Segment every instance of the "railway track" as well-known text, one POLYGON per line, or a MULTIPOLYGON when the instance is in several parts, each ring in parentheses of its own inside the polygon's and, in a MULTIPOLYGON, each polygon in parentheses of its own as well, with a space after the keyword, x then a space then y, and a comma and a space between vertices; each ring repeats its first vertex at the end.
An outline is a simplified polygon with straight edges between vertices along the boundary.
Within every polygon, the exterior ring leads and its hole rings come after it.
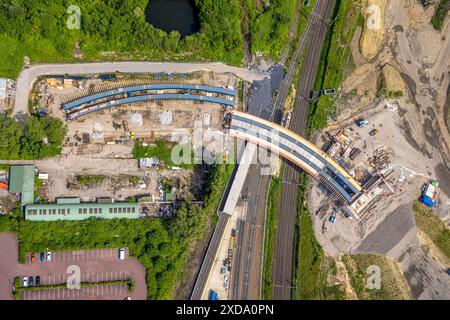
MULTIPOLYGON (((293 275, 294 254, 295 226, 297 214, 297 201, 299 177, 299 169, 294 165, 289 163, 284 167, 283 180, 290 183, 283 183, 283 187, 280 208, 280 215, 278 220, 276 246, 274 268, 274 282, 273 299, 286 300, 292 299, 292 294, 296 284, 292 283, 293 275)), ((306 130, 308 110, 310 101, 306 98, 313 89, 321 54, 323 42, 326 36, 327 26, 326 22, 334 5, 334 1, 322 0, 318 0, 310 17, 310 22, 307 29, 308 35, 302 39, 302 48, 311 30, 312 32, 307 53, 305 57, 302 69, 302 76, 296 96, 294 109, 291 120, 289 129, 303 136, 305 135, 306 130)))
MULTIPOLYGON (((253 253, 255 234, 257 225, 258 201, 256 201, 254 210, 249 210, 252 214, 247 218, 249 223, 245 233, 240 235, 233 267, 234 273, 232 277, 232 298, 237 299, 248 299, 249 289, 249 277, 252 267, 253 253), (236 270, 241 270, 237 275, 236 270)), ((289 88, 292 84, 300 55, 305 46, 307 38, 317 22, 322 15, 322 9, 330 7, 331 1, 322 1, 318 0, 308 19, 308 25, 301 38, 295 54, 289 66, 273 106, 272 111, 269 117, 271 121, 281 122, 281 118, 276 115, 281 114, 289 92, 289 88)), ((219 214, 219 221, 211 240, 200 271, 192 294, 191 299, 196 300, 200 299, 209 277, 209 273, 215 260, 215 255, 220 245, 220 240, 222 237, 229 219, 223 214, 219 214)), ((270 180, 268 176, 258 176, 258 192, 262 191, 260 187, 270 180)), ((298 116, 298 112, 294 112, 291 124, 297 120, 298 116)), ((289 174, 285 180, 294 181, 294 177, 289 174)), ((240 222, 237 228, 244 229, 244 223, 240 222)), ((309 86, 312 86, 315 76, 310 82, 309 86)), ((296 199, 297 191, 295 183, 295 190, 294 194, 296 199)), ((283 284, 275 288, 286 288, 283 284)), ((318 56, 320 59, 321 42, 318 56)), ((306 125, 306 115, 303 121, 306 125)), ((302 97, 306 96, 303 92, 302 90, 302 97)), ((293 246, 292 240, 289 247, 293 246)), ((301 134, 301 130, 295 131, 301 134)), ((259 165, 255 168, 259 171, 259 165)), ((290 273, 292 279, 292 267, 290 273)), ((288 197, 292 199, 292 194, 288 197)), ((294 219, 296 211, 294 209, 294 219)), ((291 253, 291 262, 292 260, 292 251, 291 253)), ((294 174, 298 172, 294 170, 294 174)))
MULTIPOLYGON (((247 213, 246 221, 238 221, 237 229, 246 230, 239 235, 236 255, 234 260, 233 275, 231 278, 232 284, 232 297, 235 299, 246 299, 255 298, 250 296, 249 291, 250 282, 249 280, 251 272, 255 270, 253 260, 254 255, 258 252, 254 252, 256 228, 261 227, 258 223, 258 217, 263 222, 265 218, 259 216, 260 212, 265 214, 265 201, 258 200, 267 198, 268 188, 270 181, 270 177, 258 175, 258 177, 249 175, 246 183, 255 185, 258 180, 256 195, 257 199, 252 208, 251 205, 247 213), (264 192, 264 196, 260 195, 264 192)), ((274 102, 271 113, 268 120, 281 123, 284 106, 298 66, 300 55, 305 46, 306 40, 310 32, 319 8, 320 1, 317 1, 308 18, 308 24, 299 41, 294 55, 290 62, 286 73, 274 102)), ((258 269, 260 281, 262 276, 262 270, 260 266, 258 269)), ((260 168, 259 164, 256 166, 257 173, 260 168)), ((262 245, 264 245, 264 235, 262 237, 262 245)), ((259 291, 259 299, 261 292, 261 287, 259 291)), ((257 284, 261 286, 261 281, 257 284)))

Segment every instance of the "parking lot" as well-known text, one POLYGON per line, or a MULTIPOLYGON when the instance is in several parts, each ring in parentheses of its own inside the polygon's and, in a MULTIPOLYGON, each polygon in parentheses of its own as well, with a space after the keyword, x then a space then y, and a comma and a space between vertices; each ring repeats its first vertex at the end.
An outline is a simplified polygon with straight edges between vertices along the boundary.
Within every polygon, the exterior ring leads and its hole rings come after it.
MULTIPOLYGON (((51 262, 62 263, 72 263, 84 261, 89 261, 102 260, 106 261, 111 260, 118 260, 118 249, 93 249, 91 250, 64 251, 52 252, 51 262)), ((25 258, 26 263, 31 263, 31 253, 28 253, 25 258)), ((39 255, 40 254, 36 253, 36 260, 39 261, 39 255)), ((47 263, 46 261, 42 263, 47 263)))
POLYGON ((106 300, 104 299, 113 300, 122 300, 129 295, 128 286, 125 284, 112 284, 110 285, 101 285, 82 287, 78 290, 77 289, 57 288, 38 290, 21 291, 21 300, 106 300))
POLYGON ((125 250, 124 260, 119 259, 119 249, 102 249, 67 251, 55 251, 51 253, 51 260, 47 261, 47 252, 44 252, 45 256, 44 261, 40 262, 40 252, 35 252, 35 261, 31 263, 31 252, 26 255, 24 264, 18 263, 18 240, 16 234, 6 233, 0 233, 0 254, 2 258, 0 262, 0 300, 6 300, 13 299, 13 285, 15 277, 27 277, 28 283, 31 275, 35 280, 38 275, 40 279, 40 289, 29 289, 21 290, 20 298, 28 300, 65 299, 83 300, 88 299, 123 299, 128 296, 134 300, 143 300, 147 298, 146 275, 145 267, 137 260, 129 256, 128 249, 125 250), (73 268, 79 269, 80 283, 92 283, 92 286, 84 286, 79 289, 55 288, 45 288, 45 286, 64 285, 73 274, 73 268), (133 292, 128 291, 128 284, 104 283, 115 281, 124 281, 133 280, 133 292))

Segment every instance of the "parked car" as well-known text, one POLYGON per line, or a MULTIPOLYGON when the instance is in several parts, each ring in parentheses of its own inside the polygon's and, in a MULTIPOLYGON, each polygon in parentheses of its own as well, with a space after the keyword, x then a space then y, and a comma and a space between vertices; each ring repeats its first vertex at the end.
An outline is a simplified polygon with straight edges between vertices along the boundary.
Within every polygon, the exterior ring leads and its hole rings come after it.
POLYGON ((35 284, 36 286, 40 286, 40 276, 36 276, 35 280, 35 284))
POLYGON ((124 260, 125 258, 125 250, 124 248, 120 248, 119 251, 119 258, 120 260, 124 260))
POLYGON ((43 252, 41 252, 39 256, 40 262, 44 262, 45 260, 45 253, 43 252))
POLYGON ((370 122, 366 119, 359 119, 355 121, 356 125, 361 128, 367 126, 369 123, 370 122))
POLYGON ((332 95, 336 94, 336 93, 335 89, 325 89, 324 91, 323 89, 323 94, 326 95, 332 95))
POLYGON ((127 298, 126 296, 124 300, 132 300, 131 297, 127 296, 127 298))
POLYGON ((370 131, 369 135, 370 133, 370 136, 374 136, 379 133, 378 129, 372 129, 374 130, 370 131))
POLYGON ((28 281, 27 277, 23 277, 22 280, 22 287, 28 287, 28 281))
POLYGON ((52 261, 52 253, 51 252, 47 252, 47 261, 50 262, 52 261))
POLYGON ((30 276, 29 279, 29 285, 30 287, 34 285, 34 281, 33 276, 30 276))
POLYGON ((36 257, 35 253, 31 253, 31 262, 35 262, 36 261, 36 257))

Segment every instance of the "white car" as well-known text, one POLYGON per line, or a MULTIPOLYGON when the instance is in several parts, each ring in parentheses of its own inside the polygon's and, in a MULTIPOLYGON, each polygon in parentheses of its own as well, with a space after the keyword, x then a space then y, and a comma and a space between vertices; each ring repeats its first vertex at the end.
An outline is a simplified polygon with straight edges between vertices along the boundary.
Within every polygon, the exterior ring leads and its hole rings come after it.
POLYGON ((47 252, 47 259, 45 259, 49 262, 53 261, 52 260, 52 253, 51 252, 47 252))
POLYGON ((22 278, 22 287, 28 287, 28 280, 26 276, 22 278))
POLYGON ((125 250, 124 248, 120 248, 119 251, 119 258, 120 260, 124 260, 125 258, 125 250))

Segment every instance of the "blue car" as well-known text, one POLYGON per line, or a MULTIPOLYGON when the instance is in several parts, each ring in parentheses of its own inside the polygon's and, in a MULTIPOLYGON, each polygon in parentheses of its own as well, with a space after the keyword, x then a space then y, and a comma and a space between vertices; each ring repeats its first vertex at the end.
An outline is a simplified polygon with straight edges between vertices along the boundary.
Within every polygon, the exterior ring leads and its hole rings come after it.
POLYGON ((29 279, 29 285, 30 287, 34 285, 34 281, 33 276, 30 276, 29 279))
POLYGON ((40 286, 40 276, 36 276, 35 283, 36 286, 40 286))
POLYGON ((45 260, 45 254, 46 253, 42 252, 40 254, 40 262, 44 262, 45 260))

